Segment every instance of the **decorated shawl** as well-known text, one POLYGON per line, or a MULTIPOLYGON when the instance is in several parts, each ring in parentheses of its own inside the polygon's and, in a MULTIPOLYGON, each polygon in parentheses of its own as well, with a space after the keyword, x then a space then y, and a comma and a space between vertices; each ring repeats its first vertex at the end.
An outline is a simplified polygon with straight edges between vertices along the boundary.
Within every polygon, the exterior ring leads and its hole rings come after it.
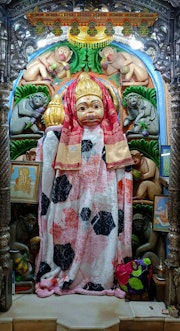
MULTIPOLYGON (((69 86, 65 95, 65 120, 63 126, 60 142, 55 163, 55 169, 60 168, 58 169, 64 170, 69 169, 73 170, 81 168, 81 144, 83 131, 83 127, 78 123, 76 113, 76 106, 75 90, 78 83, 78 78, 69 86)), ((95 81, 100 87, 102 91, 102 99, 104 107, 104 117, 100 125, 102 127, 104 134, 104 141, 106 153, 106 162, 107 168, 119 168, 133 164, 132 158, 127 143, 126 138, 121 129, 119 123, 116 110, 113 103, 112 99, 110 95, 102 83, 98 79, 91 75, 90 74, 91 79, 95 81)))
POLYGON ((76 293, 94 295, 114 295, 122 299, 126 294, 114 283, 114 273, 117 264, 122 263, 125 257, 131 257, 132 200, 132 173, 124 168, 116 169, 107 169, 105 161, 105 155, 103 131, 101 126, 94 128, 84 128, 82 138, 82 164, 81 169, 63 171, 54 169, 53 164, 59 142, 60 131, 48 131, 42 141, 42 154, 43 168, 42 172, 42 190, 39 203, 39 234, 41 239, 39 252, 36 262, 36 292, 39 297, 45 297, 54 294, 60 295, 76 293))
POLYGON ((39 231, 41 239, 40 248, 36 263, 36 292, 39 297, 46 297, 54 293, 58 295, 76 293, 96 295, 115 295, 122 298, 126 295, 114 282, 114 276, 116 265, 123 262, 124 257, 131 257, 132 199, 132 175, 128 165, 132 164, 132 159, 129 151, 127 142, 119 126, 117 115, 110 96, 103 86, 104 118, 100 125, 93 127, 80 127, 76 116, 74 92, 78 80, 71 84, 66 93, 65 102, 66 115, 63 127, 55 130, 47 130, 42 143, 42 159, 43 163, 42 176, 42 190, 39 203, 39 231))

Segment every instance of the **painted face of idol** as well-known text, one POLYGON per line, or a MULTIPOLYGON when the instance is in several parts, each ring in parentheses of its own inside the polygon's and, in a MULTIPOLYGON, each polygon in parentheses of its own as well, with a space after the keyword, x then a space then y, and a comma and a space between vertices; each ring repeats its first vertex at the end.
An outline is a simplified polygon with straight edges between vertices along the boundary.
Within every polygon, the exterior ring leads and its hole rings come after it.
POLYGON ((76 103, 76 107, 77 115, 78 120, 81 125, 90 126, 95 126, 99 124, 102 120, 104 116, 104 109, 102 99, 97 96, 91 95, 90 95, 79 98, 76 103))

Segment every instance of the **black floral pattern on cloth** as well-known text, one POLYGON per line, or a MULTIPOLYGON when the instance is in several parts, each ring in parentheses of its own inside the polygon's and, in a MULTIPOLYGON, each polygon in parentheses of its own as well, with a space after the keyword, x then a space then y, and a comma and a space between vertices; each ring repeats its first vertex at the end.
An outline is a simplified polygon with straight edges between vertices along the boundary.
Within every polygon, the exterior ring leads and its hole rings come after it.
POLYGON ((103 291, 104 289, 101 284, 97 283, 98 284, 91 282, 89 282, 82 288, 90 291, 103 291))
POLYGON ((96 234, 99 235, 103 235, 108 236, 116 225, 115 225, 111 212, 101 211, 97 214, 96 214, 94 218, 92 219, 91 223, 96 234))
POLYGON ((36 281, 39 282, 40 282, 41 277, 48 272, 52 271, 51 270, 51 268, 47 262, 41 262, 40 265, 39 270, 36 277, 36 281))
POLYGON ((70 281, 64 281, 62 288, 63 290, 67 290, 69 287, 73 282, 73 280, 68 280, 70 281))
POLYGON ((81 148, 82 154, 84 152, 88 152, 92 150, 93 146, 93 144, 91 140, 82 140, 81 148))
POLYGON ((70 243, 69 243, 62 245, 58 244, 54 246, 54 261, 56 264, 58 266, 64 271, 68 269, 70 266, 75 256, 75 253, 70 243))
POLYGON ((52 190, 52 196, 51 198, 54 203, 62 202, 66 201, 71 190, 72 186, 72 185, 69 181, 66 175, 64 173, 64 175, 57 177, 54 182, 52 190))
POLYGON ((41 197, 41 216, 46 215, 47 213, 47 212, 49 205, 50 201, 46 194, 42 192, 41 197))
POLYGON ((124 211, 121 209, 119 209, 118 212, 118 235, 123 232, 124 228, 124 211))
POLYGON ((106 154, 105 145, 102 150, 102 158, 105 163, 106 163, 106 154))
POLYGON ((95 155, 96 153, 94 147, 94 145, 91 140, 85 139, 83 141, 82 139, 81 150, 82 154, 82 158, 87 161, 90 159, 93 154, 95 155))
POLYGON ((88 221, 89 220, 91 215, 91 211, 90 208, 84 208, 86 207, 82 208, 81 212, 80 213, 80 214, 82 221, 88 221))
POLYGON ((57 137, 58 141, 60 141, 61 133, 60 131, 54 131, 55 136, 57 137))

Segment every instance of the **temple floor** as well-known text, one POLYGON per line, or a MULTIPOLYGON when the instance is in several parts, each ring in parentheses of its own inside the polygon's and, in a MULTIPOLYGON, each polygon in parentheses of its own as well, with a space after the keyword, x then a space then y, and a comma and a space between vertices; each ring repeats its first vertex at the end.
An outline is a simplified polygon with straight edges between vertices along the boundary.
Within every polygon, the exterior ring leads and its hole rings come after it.
POLYGON ((46 298, 40 298, 33 294, 15 294, 13 297, 13 303, 9 311, 0 313, 0 331, 64 331, 71 330, 75 331, 82 330, 92 330, 121 331, 139 331, 143 330, 150 331, 180 331, 180 318, 175 318, 162 314, 162 310, 165 306, 164 302, 148 301, 128 301, 124 299, 119 299, 115 297, 78 295, 53 296, 46 298))

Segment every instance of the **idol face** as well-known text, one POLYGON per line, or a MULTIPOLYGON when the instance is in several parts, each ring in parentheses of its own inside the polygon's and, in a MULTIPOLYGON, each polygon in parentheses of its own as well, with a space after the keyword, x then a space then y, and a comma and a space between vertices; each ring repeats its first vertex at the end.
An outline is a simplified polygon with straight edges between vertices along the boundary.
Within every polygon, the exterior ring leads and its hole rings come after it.
POLYGON ((99 124, 102 120, 104 116, 104 109, 102 99, 97 96, 92 95, 88 95, 80 98, 77 100, 76 105, 77 118, 78 120, 81 125, 90 126, 95 126, 99 124))

